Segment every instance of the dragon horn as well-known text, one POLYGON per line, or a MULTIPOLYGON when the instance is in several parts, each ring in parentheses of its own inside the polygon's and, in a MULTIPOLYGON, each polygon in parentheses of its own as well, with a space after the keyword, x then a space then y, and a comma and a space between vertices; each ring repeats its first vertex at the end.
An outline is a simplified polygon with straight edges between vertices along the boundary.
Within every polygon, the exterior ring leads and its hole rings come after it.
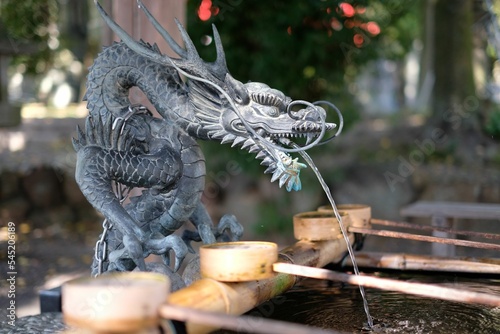
MULTIPOLYGON (((183 59, 173 59, 149 48, 144 44, 137 42, 108 15, 97 0, 93 0, 97 9, 104 21, 129 48, 135 52, 157 63, 170 66, 174 65, 186 69, 194 75, 214 81, 223 80, 227 71, 225 64, 225 57, 218 56, 221 60, 217 60, 216 63, 206 63, 200 57, 192 41, 184 28, 177 19, 175 20, 187 50, 177 51, 178 49, 182 49, 180 46, 170 45, 183 59), (224 66, 221 65, 224 61, 224 66)), ((217 51, 219 55, 224 53, 220 45, 217 51)))
MULTIPOLYGON (((186 58, 190 55, 194 56, 198 60, 200 60, 199 54, 183 26, 176 20, 177 25, 187 49, 187 51, 182 48, 160 24, 154 17, 141 0, 137 0, 138 5, 144 12, 150 22, 173 50, 182 58, 186 58)), ((216 62, 207 64, 213 72, 219 75, 223 79, 228 71, 226 63, 225 55, 219 33, 214 25, 212 25, 217 55, 216 62)))
POLYGON ((157 31, 169 45, 175 53, 184 58, 187 56, 186 52, 171 36, 160 24, 149 11, 146 7, 141 0, 137 0, 138 5, 142 10, 148 19, 150 23, 154 26, 157 31))
POLYGON ((161 54, 157 53, 141 44, 136 42, 133 38, 114 21, 112 20, 99 3, 98 0, 93 0, 101 16, 105 22, 122 40, 127 46, 135 52, 153 60, 153 61, 161 63, 166 63, 170 64, 172 61, 170 58, 162 56, 161 54))
POLYGON ((224 78, 226 74, 228 71, 224 52, 223 47, 220 36, 216 27, 213 23, 212 28, 213 32, 217 55, 216 60, 215 62, 211 64, 211 66, 214 71, 215 72, 219 74, 221 78, 224 78))
POLYGON ((175 18, 175 22, 181 34, 187 53, 187 59, 192 60, 201 61, 201 59, 192 41, 187 32, 180 22, 176 19, 175 18))

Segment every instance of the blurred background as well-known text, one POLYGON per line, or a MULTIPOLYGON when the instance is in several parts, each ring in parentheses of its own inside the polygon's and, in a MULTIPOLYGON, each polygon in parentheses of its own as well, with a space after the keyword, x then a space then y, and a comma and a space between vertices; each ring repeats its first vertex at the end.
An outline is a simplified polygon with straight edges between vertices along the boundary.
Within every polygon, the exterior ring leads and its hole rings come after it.
MULTIPOLYGON (((202 58, 209 61, 216 58, 211 25, 215 24, 221 36, 230 72, 237 80, 263 82, 284 92, 293 99, 331 101, 341 110, 345 123, 344 132, 332 143, 310 150, 312 156, 338 203, 362 203, 372 206, 373 217, 400 220, 399 208, 419 200, 500 203, 500 31, 498 17, 500 2, 491 0, 361 1, 310 0, 293 3, 289 1, 199 0, 144 0, 145 4, 159 21, 179 40, 173 18, 178 18, 186 27, 202 58)), ((56 286, 69 277, 88 273, 93 254, 93 247, 101 230, 102 217, 92 209, 80 192, 74 180, 75 154, 70 143, 77 124, 83 124, 88 111, 83 100, 87 70, 102 47, 113 42, 114 36, 99 17, 91 0, 0 0, 0 240, 1 245, 6 244, 7 222, 13 221, 17 228, 18 298, 26 307, 18 315, 37 313, 33 292, 41 288, 56 286)), ((289 193, 272 182, 252 154, 215 143, 202 144, 207 162, 207 187, 203 198, 216 222, 224 213, 234 213, 246 229, 245 239, 266 239, 289 245, 293 240, 292 216, 298 212, 314 210, 328 201, 310 167, 302 171, 302 191, 289 193)), ((166 54, 173 54, 147 21, 134 0, 102 0, 103 7, 135 38, 157 43, 166 54)), ((486 232, 498 229, 492 221, 480 226, 486 232)), ((133 91, 131 99, 146 102, 139 92, 133 91)), ((412 250, 425 252, 429 246, 418 244, 412 250)), ((333 112, 328 120, 339 122, 333 112)))

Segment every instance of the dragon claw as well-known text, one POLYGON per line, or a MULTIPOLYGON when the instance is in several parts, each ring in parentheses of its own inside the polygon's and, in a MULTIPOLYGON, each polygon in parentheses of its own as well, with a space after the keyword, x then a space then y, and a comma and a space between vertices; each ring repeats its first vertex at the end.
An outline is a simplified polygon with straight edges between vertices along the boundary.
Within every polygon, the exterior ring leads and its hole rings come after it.
POLYGON ((175 257, 176 261, 174 267, 174 272, 177 272, 179 269, 185 257, 185 255, 183 256, 177 256, 175 257))
POLYGON ((192 241, 198 242, 203 241, 204 244, 212 244, 216 242, 235 241, 240 240, 244 230, 243 226, 239 223, 234 215, 227 214, 222 217, 216 228, 212 227, 208 224, 197 224, 197 231, 184 230, 182 239, 187 246, 190 252, 195 253, 195 252, 191 245, 192 241))
POLYGON ((153 254, 161 255, 163 261, 168 267, 170 264, 170 252, 174 250, 175 258, 175 262, 174 271, 177 271, 188 252, 188 247, 180 237, 176 235, 170 235, 164 238, 156 239, 151 239, 147 241, 146 248, 151 250, 153 254))
POLYGON ((140 241, 135 235, 131 234, 126 234, 123 238, 123 243, 127 251, 129 256, 134 262, 141 271, 146 271, 146 266, 143 255, 143 249, 140 241))
POLYGON ((217 227, 217 232, 216 234, 219 240, 225 236, 225 231, 230 231, 229 240, 232 241, 236 241, 240 240, 244 230, 243 226, 239 223, 234 215, 227 214, 222 217, 217 227))
POLYGON ((201 241, 201 239, 198 233, 194 231, 188 230, 184 230, 184 231, 182 235, 182 239, 186 245, 190 253, 195 254, 196 252, 191 244, 192 241, 201 241))
POLYGON ((174 272, 178 271, 184 259, 188 253, 188 248, 184 242, 183 241, 183 240, 178 237, 176 238, 175 238, 172 245, 172 249, 175 253, 175 259, 174 272))
POLYGON ((279 186, 280 188, 286 185, 286 190, 290 192, 293 190, 297 191, 301 190, 300 170, 307 167, 305 164, 298 162, 298 158, 292 159, 287 155, 283 155, 280 162, 278 162, 277 166, 272 175, 271 182, 279 180, 279 186))
POLYGON ((213 232, 211 226, 207 224, 201 224, 197 226, 197 227, 199 235, 204 244, 212 244, 216 242, 216 237, 213 232))

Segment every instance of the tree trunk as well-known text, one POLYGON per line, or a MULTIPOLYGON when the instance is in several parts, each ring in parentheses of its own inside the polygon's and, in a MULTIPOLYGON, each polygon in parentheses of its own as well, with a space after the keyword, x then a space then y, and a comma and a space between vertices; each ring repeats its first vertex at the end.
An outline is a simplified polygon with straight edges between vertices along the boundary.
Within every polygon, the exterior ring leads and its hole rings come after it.
MULTIPOLYGON (((179 56, 174 53, 149 21, 137 4, 137 0, 115 0, 111 2, 111 9, 109 7, 105 9, 111 13, 115 21, 136 40, 143 40, 151 44, 156 43, 163 54, 178 58, 179 56)), ((181 24, 185 25, 186 17, 186 0, 164 0, 160 1, 154 0, 143 0, 144 4, 164 29, 166 29, 169 33, 179 45, 183 45, 182 39, 174 19, 178 19, 181 24)), ((138 88, 135 87, 130 90, 130 98, 133 104, 140 104, 145 106, 154 113, 157 114, 155 108, 138 88)), ((103 37, 104 39, 104 45, 110 45, 113 40, 118 41, 119 39, 111 33, 111 30, 105 26, 103 37)))
POLYGON ((433 49, 434 53, 432 65, 435 79, 431 105, 432 113, 429 124, 434 127, 438 127, 446 133, 453 131, 457 133, 470 130, 474 123, 474 118, 479 108, 479 100, 475 94, 472 61, 473 44, 472 40, 473 0, 458 0, 454 1, 444 0, 435 0, 434 23, 435 32, 433 49))
MULTIPOLYGON (((156 42, 162 52, 175 57, 179 57, 169 49, 167 44, 161 37, 139 8, 136 0, 114 0, 112 3, 112 14, 117 23, 129 33, 133 37, 138 40, 141 39, 152 44, 156 42)), ((160 1, 154 0, 143 0, 144 5, 146 6, 156 19, 171 35, 178 43, 182 45, 182 40, 178 29, 175 22, 176 18, 185 26, 186 17, 186 0, 164 0, 160 1)), ((115 36, 114 40, 118 40, 115 36)))

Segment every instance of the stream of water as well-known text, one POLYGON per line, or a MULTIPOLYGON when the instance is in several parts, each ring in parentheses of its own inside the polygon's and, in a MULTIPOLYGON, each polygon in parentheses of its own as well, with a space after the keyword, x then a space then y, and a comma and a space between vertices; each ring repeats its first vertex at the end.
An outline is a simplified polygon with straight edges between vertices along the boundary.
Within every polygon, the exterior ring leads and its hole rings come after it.
MULTIPOLYGON (((342 234, 347 245, 348 253, 350 257, 353 267, 355 274, 359 276, 359 271, 357 263, 354 255, 354 251, 351 244, 347 231, 343 223, 342 218, 337 208, 336 204, 330 191, 327 185, 318 169, 314 163, 312 159, 305 151, 299 151, 300 154, 308 164, 314 172, 318 179, 332 207, 339 224, 342 234)), ((368 329, 372 329, 374 325, 372 316, 371 316, 367 299, 364 287, 360 285, 359 290, 363 303, 363 307, 367 320, 367 325, 368 329)), ((298 147, 298 145, 292 144, 293 146, 298 147)))

